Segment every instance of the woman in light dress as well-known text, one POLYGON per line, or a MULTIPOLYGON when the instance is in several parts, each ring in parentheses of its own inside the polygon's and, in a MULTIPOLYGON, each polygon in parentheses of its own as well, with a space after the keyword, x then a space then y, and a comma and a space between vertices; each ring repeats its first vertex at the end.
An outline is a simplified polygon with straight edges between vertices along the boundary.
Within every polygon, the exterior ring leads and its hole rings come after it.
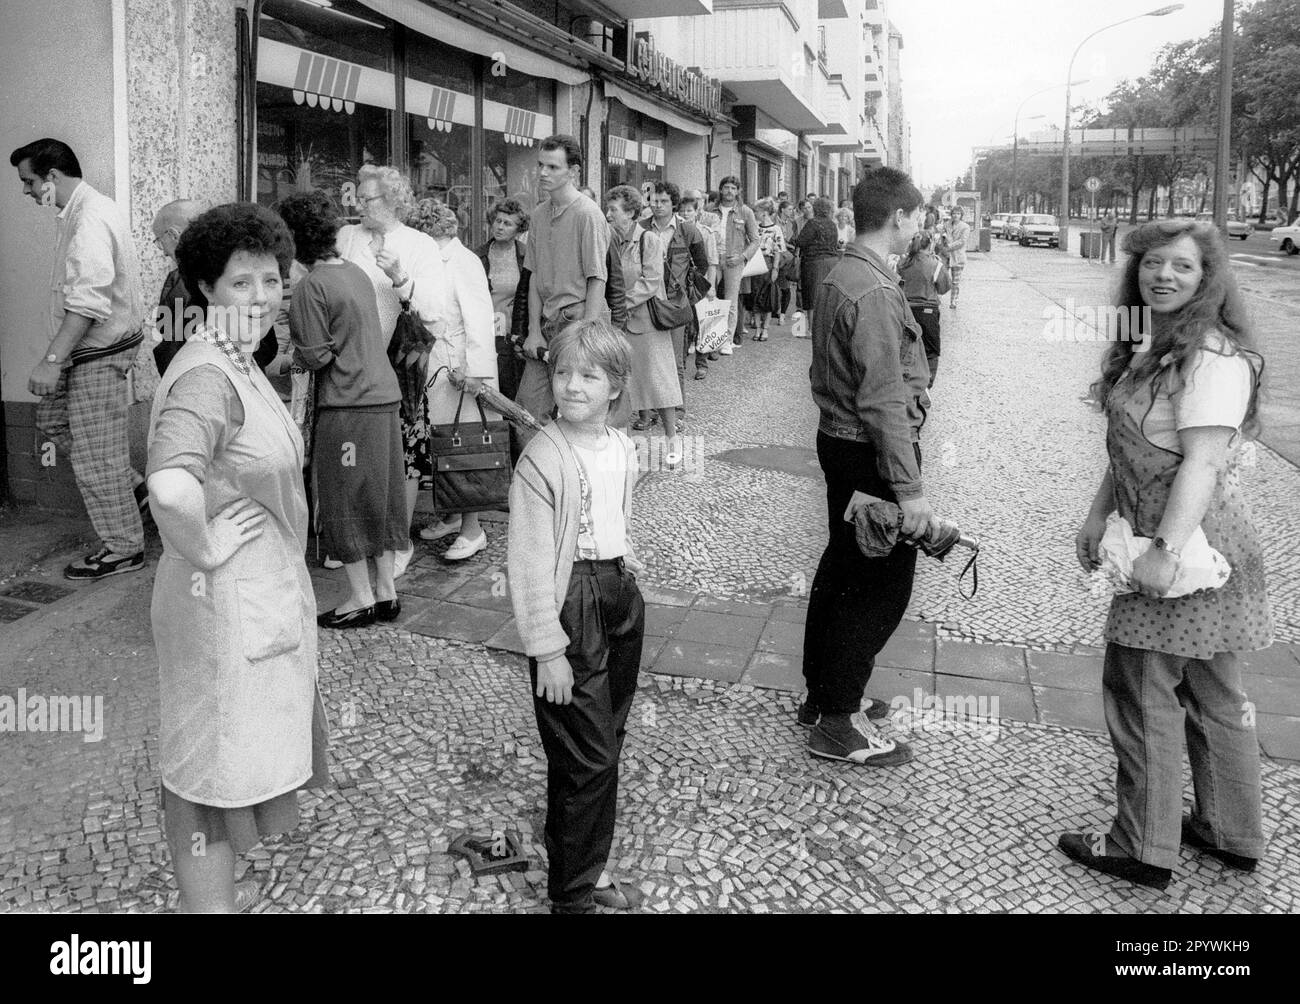
MULTIPOLYGON (((484 384, 497 388, 498 375, 493 302, 487 277, 479 256, 463 245, 458 236, 459 221, 454 211, 436 199, 419 200, 408 220, 410 225, 436 242, 440 266, 437 310, 442 325, 428 362, 427 419, 431 426, 450 426, 460 408, 462 421, 479 422, 478 409, 470 397, 484 384), (451 385, 448 371, 438 372, 444 366, 466 375, 465 404, 461 406, 462 391, 451 385)), ((444 519, 420 532, 423 539, 436 539, 456 531, 457 537, 442 558, 449 561, 464 560, 487 548, 487 538, 476 511, 459 514, 443 514, 444 519)))

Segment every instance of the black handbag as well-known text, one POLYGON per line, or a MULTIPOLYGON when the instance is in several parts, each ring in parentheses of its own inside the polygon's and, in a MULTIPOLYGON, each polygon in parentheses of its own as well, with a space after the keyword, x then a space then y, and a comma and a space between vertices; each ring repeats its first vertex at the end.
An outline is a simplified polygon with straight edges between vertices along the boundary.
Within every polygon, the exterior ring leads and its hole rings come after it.
POLYGON ((481 402, 474 397, 481 421, 461 423, 461 414, 465 396, 462 392, 452 427, 430 427, 428 440, 432 462, 433 502, 439 513, 462 513, 507 508, 512 473, 509 424, 504 420, 489 421, 481 402))

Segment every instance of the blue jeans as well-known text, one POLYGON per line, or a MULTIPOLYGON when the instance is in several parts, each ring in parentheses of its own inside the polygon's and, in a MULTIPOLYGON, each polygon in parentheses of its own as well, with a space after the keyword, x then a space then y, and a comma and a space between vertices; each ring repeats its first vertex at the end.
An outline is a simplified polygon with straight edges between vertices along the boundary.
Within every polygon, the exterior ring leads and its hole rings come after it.
POLYGON ((1257 860, 1263 853, 1259 749, 1252 711, 1242 690, 1239 666, 1234 653, 1220 653, 1208 662, 1109 643, 1106 649, 1103 677, 1104 712, 1117 758, 1117 817, 1109 834, 1119 847, 1138 860, 1157 867, 1172 868, 1178 862, 1183 798, 1181 746, 1185 735, 1195 795, 1192 817, 1195 831, 1221 849, 1257 860))

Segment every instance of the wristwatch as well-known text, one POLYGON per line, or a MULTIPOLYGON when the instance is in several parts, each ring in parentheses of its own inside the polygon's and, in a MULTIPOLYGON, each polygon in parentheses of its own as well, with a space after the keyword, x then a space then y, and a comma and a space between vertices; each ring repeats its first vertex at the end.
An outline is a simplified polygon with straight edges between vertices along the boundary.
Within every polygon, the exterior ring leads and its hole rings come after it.
POLYGON ((62 366, 63 361, 56 353, 50 353, 45 356, 44 362, 62 366))
POLYGON ((1181 558, 1181 554, 1179 550, 1169 545, 1167 541, 1162 537, 1155 537, 1152 543, 1152 548, 1166 551, 1177 558, 1181 558))

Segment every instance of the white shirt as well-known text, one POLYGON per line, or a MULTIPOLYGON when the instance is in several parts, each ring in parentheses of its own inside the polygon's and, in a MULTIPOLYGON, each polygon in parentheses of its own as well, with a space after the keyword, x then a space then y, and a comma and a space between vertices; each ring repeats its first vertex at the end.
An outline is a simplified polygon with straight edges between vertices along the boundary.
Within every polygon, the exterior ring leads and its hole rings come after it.
MULTIPOLYGON (((627 552, 626 522, 623 508, 626 485, 628 457, 627 449, 612 430, 606 436, 600 448, 596 450, 570 443, 584 476, 584 504, 590 524, 590 539, 580 528, 577 559, 605 560, 625 556, 627 552), (591 553, 593 542, 595 554, 591 553)), ((585 526, 587 520, 582 520, 579 527, 585 526)))
POLYGON ((1183 386, 1171 392, 1162 386, 1142 424, 1143 435, 1153 444, 1170 452, 1183 453, 1178 432, 1188 428, 1218 426, 1239 429, 1248 408, 1253 386, 1253 370, 1244 356, 1223 354, 1228 344, 1222 335, 1217 332, 1206 338, 1205 345, 1192 359, 1183 386))

